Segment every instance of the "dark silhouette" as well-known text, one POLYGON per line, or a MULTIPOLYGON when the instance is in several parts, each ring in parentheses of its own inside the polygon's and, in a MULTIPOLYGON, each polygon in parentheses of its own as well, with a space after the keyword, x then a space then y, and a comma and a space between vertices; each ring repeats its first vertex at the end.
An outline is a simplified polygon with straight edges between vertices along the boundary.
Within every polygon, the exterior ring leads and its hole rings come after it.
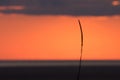
POLYGON ((79 67, 78 71, 77 80, 79 80, 81 75, 81 65, 82 59, 83 47, 83 32, 81 24, 79 19, 78 18, 79 28, 80 26, 81 38, 81 43, 80 56, 79 67))

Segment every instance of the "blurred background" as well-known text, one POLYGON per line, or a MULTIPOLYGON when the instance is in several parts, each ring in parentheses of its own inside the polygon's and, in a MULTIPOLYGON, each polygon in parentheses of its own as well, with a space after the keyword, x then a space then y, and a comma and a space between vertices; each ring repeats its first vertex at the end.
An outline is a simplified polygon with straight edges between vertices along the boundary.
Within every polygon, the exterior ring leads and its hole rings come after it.
POLYGON ((83 60, 119 60, 120 58, 120 37, 119 39, 120 31, 120 23, 119 25, 120 17, 120 0, 0 0, 0 60, 79 60, 80 52, 80 35, 79 26, 77 20, 78 18, 79 20, 80 18, 83 29, 84 35, 84 41, 83 60))

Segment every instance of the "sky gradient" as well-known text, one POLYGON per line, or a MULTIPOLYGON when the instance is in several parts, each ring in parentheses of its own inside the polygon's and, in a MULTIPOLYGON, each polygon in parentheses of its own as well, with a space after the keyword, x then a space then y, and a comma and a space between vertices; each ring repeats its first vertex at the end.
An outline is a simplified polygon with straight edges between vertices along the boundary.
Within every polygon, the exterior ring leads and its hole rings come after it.
POLYGON ((80 19, 82 24, 84 35, 84 40, 83 59, 86 60, 120 60, 120 37, 119 39, 120 31, 120 23, 119 25, 120 17, 120 11, 119 13, 120 4, 119 0, 65 0, 29 0, 31 1, 25 0, 0 0, 0 60, 78 60, 80 55, 80 35, 79 26, 77 20, 78 19, 80 19))

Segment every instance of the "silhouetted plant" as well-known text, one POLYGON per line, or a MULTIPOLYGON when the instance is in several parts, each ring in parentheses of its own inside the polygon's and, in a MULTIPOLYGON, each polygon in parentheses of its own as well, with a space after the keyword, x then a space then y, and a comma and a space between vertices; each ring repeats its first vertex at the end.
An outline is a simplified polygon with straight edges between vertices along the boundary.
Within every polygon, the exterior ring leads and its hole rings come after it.
POLYGON ((80 52, 80 56, 79 67, 78 71, 77 80, 79 80, 81 75, 81 66, 82 60, 83 48, 83 32, 81 23, 79 19, 78 18, 79 28, 80 26, 81 39, 81 43, 80 47, 81 45, 80 52))

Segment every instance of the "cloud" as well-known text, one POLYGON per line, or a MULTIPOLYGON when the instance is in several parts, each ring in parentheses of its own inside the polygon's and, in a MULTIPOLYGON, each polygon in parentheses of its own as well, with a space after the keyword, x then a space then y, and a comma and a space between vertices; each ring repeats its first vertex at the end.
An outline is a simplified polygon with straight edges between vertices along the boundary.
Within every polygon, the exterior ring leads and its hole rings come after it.
MULTIPOLYGON (((12 13, 21 14, 38 15, 64 15, 81 16, 94 16, 111 15, 120 15, 120 5, 115 6, 111 3, 113 3, 113 0, 0 0, 0 5, 1 7, 0 12, 5 13, 12 13), (19 7, 21 9, 8 10, 4 9, 6 10, 1 10, 3 6, 21 6, 21 8, 19 7)), ((120 1, 120 0, 117 0, 119 1, 120 1)))
POLYGON ((4 11, 5 10, 23 10, 24 8, 24 6, 0 6, 0 10, 4 11))

